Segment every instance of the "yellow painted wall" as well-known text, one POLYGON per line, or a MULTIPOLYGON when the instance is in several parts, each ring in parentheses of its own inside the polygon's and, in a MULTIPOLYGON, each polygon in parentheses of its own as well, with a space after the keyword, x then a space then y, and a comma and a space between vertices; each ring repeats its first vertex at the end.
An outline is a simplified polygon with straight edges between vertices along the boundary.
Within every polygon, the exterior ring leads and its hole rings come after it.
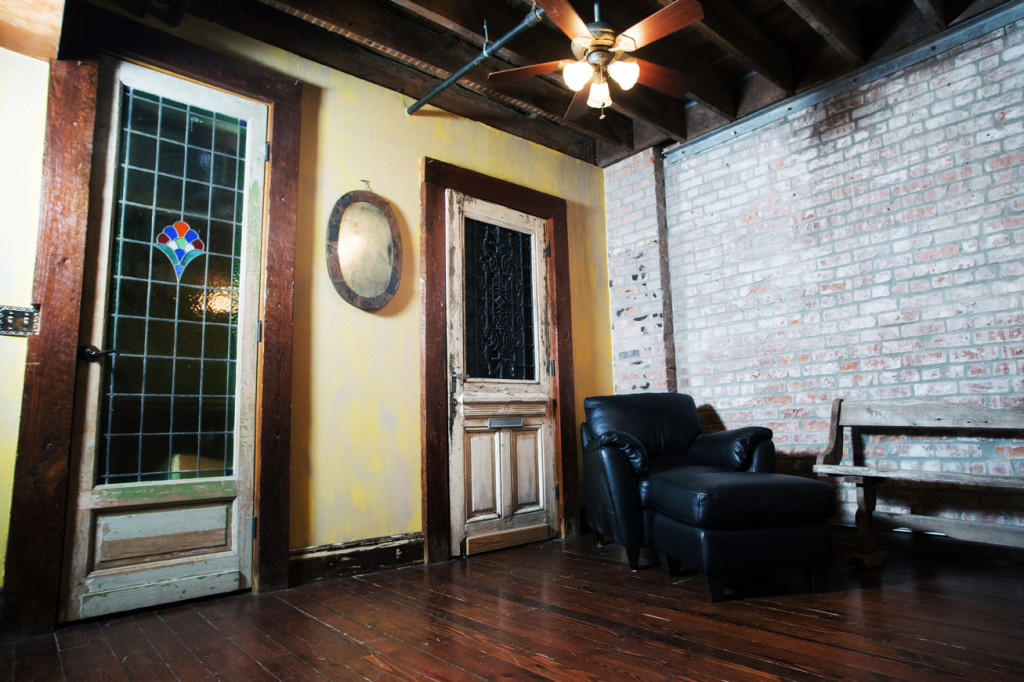
MULTIPOLYGON (((419 276, 421 159, 430 157, 565 198, 568 202, 571 285, 577 401, 581 413, 584 396, 611 391, 611 358, 602 170, 474 122, 452 116, 429 106, 411 117, 405 113, 412 99, 241 37, 215 33, 219 49, 294 76, 304 84, 295 294, 295 341, 291 510, 291 544, 295 549, 421 531, 420 462, 420 329, 419 276), (405 256, 399 294, 381 312, 367 313, 346 304, 336 293, 326 273, 324 241, 328 216, 336 200, 347 191, 365 189, 364 182, 391 203, 399 223, 405 256)), ((205 26, 198 22, 182 28, 193 41, 207 43, 205 26)))
MULTIPOLYGON (((603 171, 550 150, 429 107, 408 117, 409 98, 201 22, 185 21, 178 35, 290 75, 304 83, 295 286, 295 335, 291 518, 291 546, 300 548, 421 531, 420 468, 420 306, 419 302, 420 170, 423 157, 431 157, 564 198, 568 201, 570 268, 578 419, 584 396, 611 391, 611 347, 604 224, 603 171), (362 312, 342 301, 327 276, 324 247, 327 219, 336 200, 345 192, 365 188, 364 182, 391 203, 399 223, 405 257, 398 295, 379 313, 362 312)), ((4 97, 13 89, 26 104, 2 108, 4 117, 32 118, 33 126, 1 126, 0 141, 17 140, 34 169, 40 165, 46 66, 21 57, 4 55, 0 61, 5 76, 4 97), (7 72, 17 72, 13 87, 8 87, 7 72)), ((12 250, 0 250, 0 264, 20 275, 16 284, 0 278, 0 302, 27 300, 31 275, 34 238, 12 250)), ((0 409, 16 428, 21 376, 21 369, 3 377, 0 409)), ((29 176, 31 186, 9 193, 27 215, 22 221, 34 236, 39 177, 29 176)), ((15 440, 6 428, 0 441, 0 484, 9 492, 15 440)), ((24 362, 24 341, 0 338, 0 352, 20 352, 15 368, 24 362)), ((25 175, 23 166, 13 167, 3 159, 4 172, 25 175)), ((0 507, 5 531, 9 511, 0 507)))
MULTIPOLYGON (((0 185, 0 207, 4 208, 0 238, 0 304, 24 306, 32 303, 32 288, 37 232, 48 71, 47 63, 0 48, 0 185)), ((8 524, 27 343, 24 337, 0 336, 0 553, 0 582, 3 576, 8 534, 8 524)))

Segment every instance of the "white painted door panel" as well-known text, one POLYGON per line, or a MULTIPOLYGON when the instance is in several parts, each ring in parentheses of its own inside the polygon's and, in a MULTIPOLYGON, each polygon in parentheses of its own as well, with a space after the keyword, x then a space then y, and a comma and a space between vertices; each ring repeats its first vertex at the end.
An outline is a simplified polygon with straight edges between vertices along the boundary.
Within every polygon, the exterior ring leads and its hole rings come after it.
POLYGON ((551 358, 544 220, 450 191, 447 196, 448 253, 448 328, 449 370, 451 375, 449 460, 452 541, 451 554, 463 555, 551 537, 555 534, 556 520, 553 383, 548 370, 551 358), (489 231, 508 230, 513 246, 489 238, 477 239, 477 246, 467 246, 467 219, 489 231), (500 279, 489 291, 478 291, 492 285, 467 282, 467 249, 491 274, 476 273, 477 280, 500 279), (521 296, 530 319, 518 320, 518 308, 506 309, 503 298, 521 296), (522 337, 495 350, 510 333, 522 337), (507 265, 507 261, 518 259, 528 265, 518 269, 507 265), (487 355, 487 363, 467 357, 472 354, 487 355), (493 317, 495 330, 478 320, 493 317), (486 336, 485 351, 480 351, 482 335, 486 336), (481 312, 485 304, 493 307, 481 312))
POLYGON ((73 490, 69 514, 61 620, 68 621, 251 587, 253 482, 256 424, 256 377, 263 191, 267 106, 135 65, 112 62, 105 64, 102 103, 97 119, 104 138, 97 141, 105 174, 94 178, 90 227, 80 344, 117 351, 94 362, 81 361, 78 379, 73 490))

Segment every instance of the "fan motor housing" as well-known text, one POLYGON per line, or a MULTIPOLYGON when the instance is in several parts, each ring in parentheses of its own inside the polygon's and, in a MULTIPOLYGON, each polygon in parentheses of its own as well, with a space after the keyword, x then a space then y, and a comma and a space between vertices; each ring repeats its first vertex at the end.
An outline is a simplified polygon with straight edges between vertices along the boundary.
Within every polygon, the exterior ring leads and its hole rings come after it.
POLYGON ((612 52, 611 48, 615 45, 617 37, 612 27, 604 22, 593 22, 587 25, 591 35, 590 40, 578 38, 572 42, 572 51, 577 60, 585 59, 594 66, 606 65, 613 61, 617 55, 612 52))

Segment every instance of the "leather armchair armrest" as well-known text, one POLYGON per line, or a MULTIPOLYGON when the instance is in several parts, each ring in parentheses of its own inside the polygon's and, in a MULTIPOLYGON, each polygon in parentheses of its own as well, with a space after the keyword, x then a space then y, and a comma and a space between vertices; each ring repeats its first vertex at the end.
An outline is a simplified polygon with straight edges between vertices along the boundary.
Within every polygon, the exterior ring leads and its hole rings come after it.
POLYGON ((643 514, 639 488, 633 466, 620 448, 611 444, 599 445, 599 438, 594 438, 583 451, 583 476, 588 518, 594 529, 627 547, 638 547, 644 544, 644 533, 643 514))
POLYGON ((593 439, 586 445, 586 449, 591 449, 609 446, 618 450, 626 458, 636 475, 642 475, 648 472, 649 465, 649 457, 646 449, 640 441, 628 433, 616 431, 608 431, 593 439))
POLYGON ((771 440, 773 435, 772 431, 765 427, 754 426, 698 435, 688 449, 688 463, 695 465, 717 466, 740 471, 770 471, 774 469, 774 445, 771 440))

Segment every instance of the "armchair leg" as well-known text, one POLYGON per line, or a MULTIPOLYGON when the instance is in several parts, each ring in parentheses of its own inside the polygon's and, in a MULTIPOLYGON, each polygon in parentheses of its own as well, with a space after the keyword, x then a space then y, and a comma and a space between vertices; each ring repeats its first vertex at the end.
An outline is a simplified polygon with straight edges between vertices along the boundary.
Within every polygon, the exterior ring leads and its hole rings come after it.
POLYGON ((639 563, 640 547, 627 547, 626 551, 628 563, 632 572, 638 571, 639 567, 639 563))
POLYGON ((706 574, 707 586, 707 594, 710 602, 718 602, 724 600, 726 593, 726 575, 723 573, 715 572, 706 574))
POLYGON ((599 547, 603 547, 605 543, 605 539, 603 534, 595 530, 594 534, 597 546, 599 547))
POLYGON ((803 565, 802 569, 807 590, 816 593, 820 593, 825 591, 828 576, 830 568, 830 564, 820 563, 822 564, 803 565))
POLYGON ((665 566, 668 577, 678 577, 681 573, 680 568, 681 564, 680 562, 665 554, 659 553, 661 563, 665 566))

